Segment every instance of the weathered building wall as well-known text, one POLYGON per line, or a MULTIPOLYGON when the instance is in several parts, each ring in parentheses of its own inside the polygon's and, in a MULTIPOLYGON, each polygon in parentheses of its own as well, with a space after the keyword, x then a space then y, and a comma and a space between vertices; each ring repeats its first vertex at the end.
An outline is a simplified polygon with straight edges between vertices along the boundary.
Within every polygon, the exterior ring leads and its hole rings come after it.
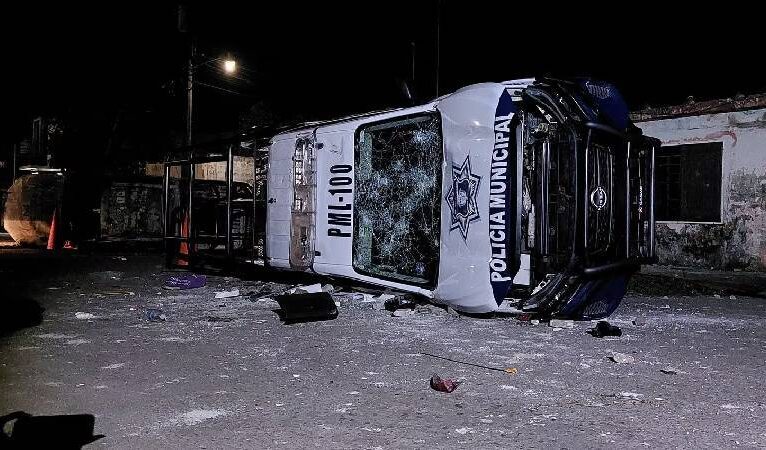
POLYGON ((162 189, 161 178, 155 184, 150 181, 144 182, 115 182, 103 192, 101 203, 101 237, 148 238, 161 238, 163 233, 162 224, 162 189))
MULTIPOLYGON (((225 181, 226 172, 226 162, 210 162, 212 163, 197 164, 195 168, 195 177, 196 179, 225 181)), ((237 157, 234 157, 234 181, 241 182, 245 182, 252 185, 254 177, 254 158, 242 157, 237 157)), ((146 164, 144 174, 148 176, 163 178, 164 164, 159 163, 146 164)))
MULTIPOLYGON (((129 182, 115 182, 102 194, 101 209, 101 237, 146 238, 161 238, 163 233, 162 224, 162 179, 164 172, 164 163, 151 163, 144 166, 145 177, 141 181, 129 182)), ((225 181, 226 162, 211 163, 197 164, 195 168, 195 179, 225 181)), ((253 158, 234 157, 234 181, 253 184, 253 158)))
POLYGON ((663 145, 673 145, 709 142, 721 142, 723 146, 721 158, 722 167, 721 180, 721 223, 657 222, 657 252, 662 264, 707 267, 719 269, 766 270, 766 108, 752 110, 652 120, 636 123, 646 134, 660 139, 663 145))

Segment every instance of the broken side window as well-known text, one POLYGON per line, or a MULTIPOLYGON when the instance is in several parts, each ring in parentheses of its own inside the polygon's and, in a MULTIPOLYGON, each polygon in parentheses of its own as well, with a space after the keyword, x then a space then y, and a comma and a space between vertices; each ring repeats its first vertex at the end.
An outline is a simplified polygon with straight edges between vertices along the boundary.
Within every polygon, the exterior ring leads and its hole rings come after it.
POLYGON ((406 283, 435 286, 439 260, 442 148, 441 126, 438 114, 430 113, 366 125, 357 130, 354 214, 353 267, 360 273, 406 283))

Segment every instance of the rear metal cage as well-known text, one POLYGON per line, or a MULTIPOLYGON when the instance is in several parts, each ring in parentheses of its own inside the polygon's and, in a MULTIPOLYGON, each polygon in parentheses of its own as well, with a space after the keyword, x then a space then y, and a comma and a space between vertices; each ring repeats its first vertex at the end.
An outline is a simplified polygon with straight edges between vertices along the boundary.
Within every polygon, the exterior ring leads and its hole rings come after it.
POLYGON ((235 138, 180 148, 169 152, 164 165, 163 188, 163 237, 167 267, 205 267, 228 268, 237 262, 257 263, 264 260, 267 153, 263 150, 264 140, 251 136, 243 135, 235 138), (235 159, 240 168, 235 176, 235 159))

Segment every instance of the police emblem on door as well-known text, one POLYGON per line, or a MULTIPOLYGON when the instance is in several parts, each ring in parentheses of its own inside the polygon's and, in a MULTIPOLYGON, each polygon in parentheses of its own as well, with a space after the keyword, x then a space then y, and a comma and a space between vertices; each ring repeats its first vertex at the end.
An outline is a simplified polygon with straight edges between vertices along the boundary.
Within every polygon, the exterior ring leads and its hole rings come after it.
POLYGON ((471 223, 480 219, 479 215, 477 201, 478 190, 481 178, 471 173, 470 158, 467 156, 462 165, 458 166, 453 165, 452 172, 452 183, 445 198, 450 209, 451 213, 451 224, 450 231, 459 229, 464 240, 467 240, 469 227, 471 223))
POLYGON ((597 210, 602 210, 606 205, 608 199, 606 191, 600 186, 599 186, 591 192, 590 199, 591 205, 597 210))

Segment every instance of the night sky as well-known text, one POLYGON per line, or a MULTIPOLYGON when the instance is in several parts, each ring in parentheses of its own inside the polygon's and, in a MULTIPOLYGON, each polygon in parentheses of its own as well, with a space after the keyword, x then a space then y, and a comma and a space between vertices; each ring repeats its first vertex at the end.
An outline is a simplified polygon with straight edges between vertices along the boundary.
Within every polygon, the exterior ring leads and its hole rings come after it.
MULTIPOLYGON (((555 11, 552 3, 520 7, 515 2, 445 2, 441 3, 441 65, 440 90, 442 94, 471 83, 540 75, 591 76, 616 82, 632 107, 684 102, 689 95, 703 99, 766 91, 766 77, 759 24, 746 23, 747 11, 717 9, 709 14, 638 10, 643 4, 615 4, 610 8, 583 5, 566 11, 555 11)), ((195 89, 196 130, 201 133, 234 129, 241 114, 257 101, 281 120, 312 119, 407 104, 396 82, 410 77, 411 41, 416 46, 415 90, 421 102, 435 96, 437 1, 328 4, 324 2, 235 5, 191 5, 189 23, 203 61, 231 52, 241 65, 236 78, 226 77, 213 64, 200 66, 197 80, 219 88, 199 85, 195 89)), ((116 111, 126 111, 145 128, 182 130, 184 101, 182 81, 187 36, 178 33, 175 4, 141 5, 134 2, 107 6, 67 5, 12 7, 3 11, 1 29, 4 78, 2 85, 0 143, 14 142, 28 135, 32 116, 64 114, 108 128, 116 111)))

